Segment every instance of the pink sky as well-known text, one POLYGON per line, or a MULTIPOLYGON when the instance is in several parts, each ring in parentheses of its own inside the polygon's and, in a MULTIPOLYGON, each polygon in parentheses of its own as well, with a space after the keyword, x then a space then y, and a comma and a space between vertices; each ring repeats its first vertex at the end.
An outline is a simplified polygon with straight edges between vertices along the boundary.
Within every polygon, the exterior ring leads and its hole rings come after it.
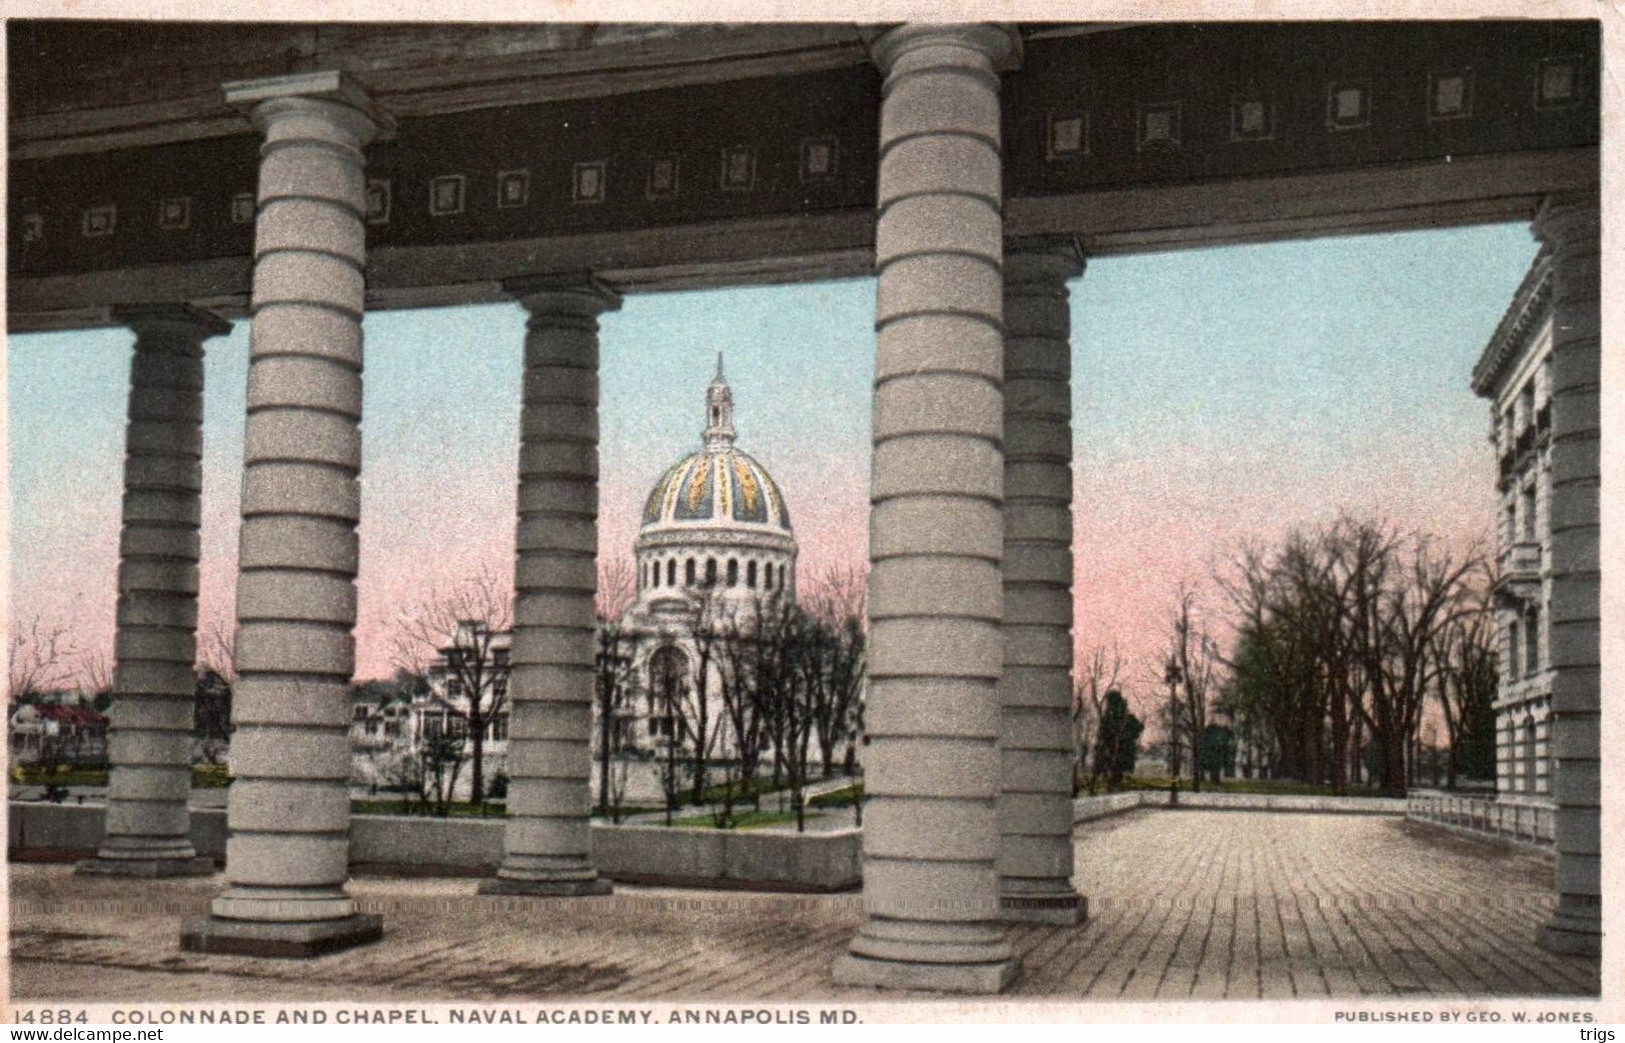
MULTIPOLYGON (((1164 621, 1179 581, 1206 582, 1214 562, 1245 536, 1270 538, 1353 508, 1464 541, 1487 531, 1494 512, 1493 463, 1486 441, 1488 408, 1467 390, 1467 374, 1534 252, 1525 228, 1489 228, 1096 261, 1073 287, 1078 648, 1116 642, 1132 661, 1130 679, 1160 658, 1164 621)), ((775 474, 788 501, 801 549, 801 588, 828 566, 866 560, 869 383, 872 372, 872 282, 632 298, 603 324, 601 555, 628 556, 646 490, 671 460, 698 447, 703 393, 719 350, 726 350, 742 446, 775 474)), ((484 566, 503 576, 512 569, 521 313, 515 305, 369 315, 357 676, 387 675, 396 615, 426 593, 484 566)), ((128 335, 116 331, 12 337, 7 350, 12 492, 10 617, 68 623, 83 649, 111 651, 128 335)), ((231 619, 246 329, 229 337, 210 344, 206 415, 204 550, 200 613, 206 629, 231 619)))

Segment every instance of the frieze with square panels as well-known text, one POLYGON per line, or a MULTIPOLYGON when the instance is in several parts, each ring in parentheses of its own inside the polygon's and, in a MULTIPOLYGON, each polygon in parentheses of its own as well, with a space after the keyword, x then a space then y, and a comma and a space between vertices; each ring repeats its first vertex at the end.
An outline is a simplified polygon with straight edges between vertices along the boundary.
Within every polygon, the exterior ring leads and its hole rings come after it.
POLYGON ((1004 78, 1007 185, 1012 196, 1035 196, 1171 181, 1191 181, 1595 144, 1599 139, 1596 79, 1599 37, 1597 22, 1344 23, 1165 25, 1028 41, 1021 70, 1004 78))
MULTIPOLYGON (((1007 196, 1020 197, 1593 145, 1599 140, 1597 23, 1569 22, 1344 23, 1161 25, 1028 41, 1022 67, 1003 78, 1007 196)), ((369 246, 380 247, 490 242, 868 208, 875 202, 879 72, 866 64, 815 73, 406 119, 395 139, 368 148, 366 207, 369 246)), ((9 272, 24 276, 248 255, 252 247, 259 142, 245 135, 145 149, 11 163, 9 272)))
MULTIPOLYGON (((823 73, 547 104, 492 109, 402 121, 396 139, 369 147, 365 203, 369 246, 401 246, 511 239, 871 206, 874 200, 879 76, 871 67, 863 66, 823 73)), ((31 237, 14 236, 9 269, 19 275, 244 255, 251 252, 259 146, 252 134, 164 147, 13 164, 12 220, 31 237)))

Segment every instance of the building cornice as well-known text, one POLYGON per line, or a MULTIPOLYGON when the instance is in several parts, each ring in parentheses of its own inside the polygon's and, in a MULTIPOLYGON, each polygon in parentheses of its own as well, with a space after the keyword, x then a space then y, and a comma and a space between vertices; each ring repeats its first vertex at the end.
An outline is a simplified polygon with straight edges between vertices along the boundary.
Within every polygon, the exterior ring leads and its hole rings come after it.
POLYGON ((1541 325, 1550 313, 1552 298, 1550 251, 1543 249, 1537 256, 1515 293, 1512 301, 1473 369, 1471 380, 1471 388, 1480 397, 1495 398, 1501 382, 1512 365, 1523 353, 1541 325))

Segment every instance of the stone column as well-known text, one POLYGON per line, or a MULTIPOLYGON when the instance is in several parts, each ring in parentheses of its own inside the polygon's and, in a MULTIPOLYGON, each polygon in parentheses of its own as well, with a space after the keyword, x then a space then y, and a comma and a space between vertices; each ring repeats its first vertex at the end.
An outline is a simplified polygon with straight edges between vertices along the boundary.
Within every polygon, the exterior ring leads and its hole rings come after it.
POLYGON ((347 890, 350 756, 348 686, 353 675, 358 540, 365 198, 362 149, 379 129, 380 118, 338 73, 311 73, 226 85, 226 101, 246 109, 264 138, 258 192, 238 592, 238 610, 227 868, 229 887, 212 905, 212 916, 189 922, 183 930, 183 948, 254 955, 309 956, 375 940, 382 934, 381 917, 358 915, 347 890))
POLYGON ((607 895, 611 886, 597 875, 591 856, 591 744, 596 644, 594 606, 597 578, 598 442, 598 314, 619 307, 619 296, 588 277, 519 279, 508 285, 528 311, 522 398, 514 616, 510 692, 512 702, 507 764, 509 780, 504 860, 495 879, 482 883, 484 894, 607 895))
POLYGON ((1549 740, 1555 762, 1551 790, 1555 803, 1558 908, 1539 934, 1540 945, 1556 952, 1599 955, 1601 946, 1600 812, 1600 578, 1599 549, 1600 421, 1600 210, 1595 194, 1549 198, 1535 221, 1535 234, 1552 253, 1553 303, 1551 486, 1551 549, 1550 662, 1552 686, 1549 740))
POLYGON ((876 261, 878 280, 872 478, 869 701, 864 844, 864 925, 833 970, 839 984, 992 993, 1010 983, 1019 967, 998 923, 999 680, 1002 666, 1003 308, 999 62, 1015 50, 1013 35, 994 26, 904 25, 881 34, 872 50, 883 72, 876 261))
POLYGON ((80 864, 81 872, 153 877, 212 874, 213 860, 197 856, 190 838, 189 798, 197 679, 195 675, 202 439, 203 340, 230 332, 231 324, 211 313, 181 305, 117 308, 114 315, 136 333, 129 400, 115 649, 114 701, 109 739, 110 776, 105 835, 95 858, 80 864))
POLYGON ((1083 272, 1082 254, 1071 237, 1048 237, 1008 243, 1004 263, 1005 325, 1004 390, 1004 664, 1000 692, 1002 706, 999 874, 1004 919, 1074 925, 1086 916, 1086 905, 1073 888, 1072 601, 1073 566, 1070 317, 1066 280, 1083 272))

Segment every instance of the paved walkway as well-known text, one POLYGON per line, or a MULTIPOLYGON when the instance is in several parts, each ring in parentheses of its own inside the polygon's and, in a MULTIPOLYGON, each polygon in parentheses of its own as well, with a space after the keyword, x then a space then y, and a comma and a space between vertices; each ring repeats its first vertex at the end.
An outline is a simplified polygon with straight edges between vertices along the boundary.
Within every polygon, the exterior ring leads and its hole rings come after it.
MULTIPOLYGON (((1550 861, 1384 817, 1142 810, 1080 828, 1078 879, 1091 904, 1091 920, 1084 927, 1019 926, 1009 932, 1026 968, 1013 991, 1019 995, 1097 999, 1271 998, 1436 995, 1546 996, 1595 994, 1598 984, 1596 963, 1546 954, 1532 943, 1535 929, 1552 908, 1550 861)), ((357 878, 351 887, 367 910, 385 914, 387 937, 378 945, 305 962, 181 954, 176 943, 179 918, 204 911, 223 878, 152 883, 74 877, 61 865, 12 866, 13 988, 16 999, 179 1002, 307 1000, 410 1001, 567 999, 755 1001, 882 998, 880 994, 834 989, 828 967, 862 918, 857 895, 814 897, 623 887, 612 897, 568 900, 476 898, 473 880, 357 878)))

